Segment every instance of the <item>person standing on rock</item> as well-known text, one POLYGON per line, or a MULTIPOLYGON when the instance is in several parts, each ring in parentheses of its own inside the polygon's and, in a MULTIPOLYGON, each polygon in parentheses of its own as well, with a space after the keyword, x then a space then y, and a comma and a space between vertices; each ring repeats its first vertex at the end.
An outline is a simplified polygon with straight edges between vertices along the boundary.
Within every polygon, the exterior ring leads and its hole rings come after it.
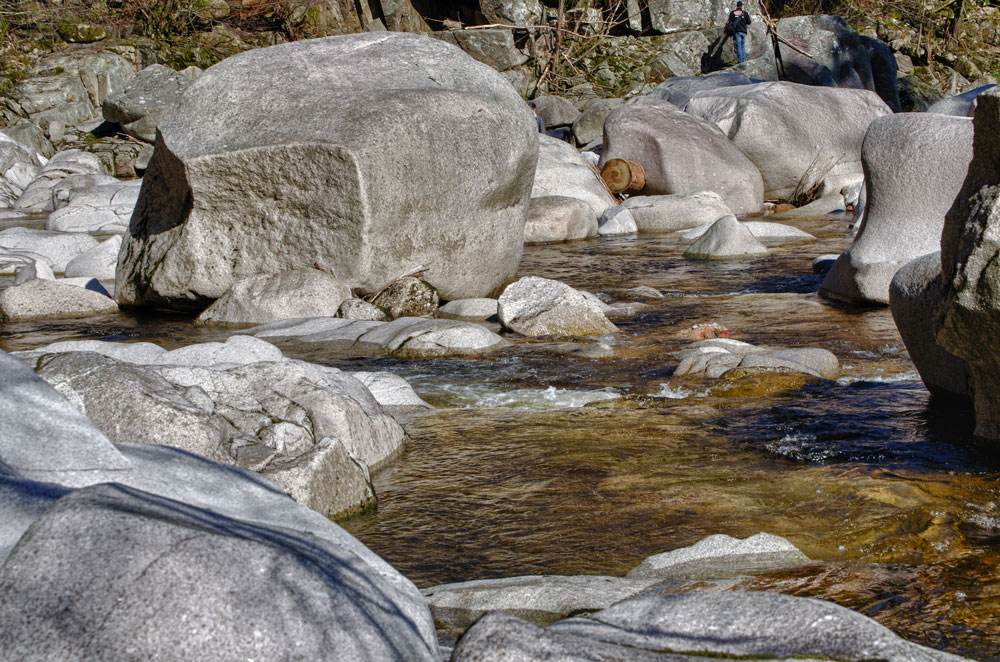
POLYGON ((743 8, 743 3, 741 0, 736 2, 736 7, 730 14, 725 25, 725 33, 733 37, 738 63, 746 61, 745 42, 747 31, 747 27, 751 22, 751 17, 743 8))

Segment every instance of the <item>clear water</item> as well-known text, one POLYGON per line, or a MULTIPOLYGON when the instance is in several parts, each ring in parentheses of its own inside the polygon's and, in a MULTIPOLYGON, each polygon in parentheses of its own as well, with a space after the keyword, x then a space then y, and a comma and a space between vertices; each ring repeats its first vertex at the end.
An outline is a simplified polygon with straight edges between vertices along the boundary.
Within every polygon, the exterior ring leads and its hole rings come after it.
MULTIPOLYGON (((851 241, 844 218, 828 218, 789 222, 820 237, 816 242, 777 245, 771 257, 745 262, 698 263, 682 258, 683 244, 668 236, 608 238, 526 248, 519 274, 548 277, 622 301, 628 288, 646 284, 665 293, 631 318, 617 321, 622 333, 610 338, 564 342, 520 339, 499 354, 479 359, 400 360, 360 350, 290 342, 281 347, 288 355, 350 369, 385 369, 406 377, 422 397, 438 408, 404 421, 410 439, 404 457, 375 476, 379 509, 341 524, 421 586, 472 579, 536 573, 623 574, 648 555, 687 545, 715 532, 743 537, 764 531, 786 537, 823 565, 750 579, 743 586, 820 597, 860 610, 911 640, 982 660, 1000 660, 1000 463, 995 448, 971 441, 972 413, 952 403, 933 400, 920 382, 887 310, 852 308, 824 301, 815 294, 821 278, 811 271, 813 257, 842 251, 851 241), (715 322, 726 326, 738 340, 775 347, 824 346, 840 358, 843 376, 836 381, 790 379, 741 381, 730 388, 673 373, 689 327, 715 322)), ((171 347, 224 338, 227 331, 195 326, 188 318, 121 314, 85 321, 5 325, 0 330, 0 348, 20 349, 72 337, 149 340, 171 347)))

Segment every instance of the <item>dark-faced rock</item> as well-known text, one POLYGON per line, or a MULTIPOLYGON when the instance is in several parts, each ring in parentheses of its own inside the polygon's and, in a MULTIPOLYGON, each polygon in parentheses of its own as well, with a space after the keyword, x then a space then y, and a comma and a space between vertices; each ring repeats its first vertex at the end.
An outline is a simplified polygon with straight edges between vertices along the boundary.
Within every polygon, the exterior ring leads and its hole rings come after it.
POLYGON ((733 143, 759 170, 764 182, 764 197, 784 201, 792 200, 812 190, 839 192, 844 185, 858 180, 862 175, 860 156, 865 132, 872 121, 892 111, 875 93, 863 90, 814 87, 786 82, 766 82, 698 92, 686 107, 687 112, 716 124, 733 143))
POLYGON ((900 268, 892 279, 889 290, 889 302, 894 320, 911 358, 928 390, 935 394, 965 398, 971 397, 968 369, 965 361, 947 351, 936 342, 936 320, 940 317, 946 289, 942 283, 940 253, 934 252, 917 258, 900 268))
POLYGON ((873 121, 865 137, 862 150, 867 201, 864 223, 853 243, 840 257, 826 276, 820 288, 820 295, 857 304, 888 304, 890 280, 899 268, 914 258, 938 250, 945 216, 962 187, 972 156, 973 127, 970 119, 927 113, 906 113, 887 116, 873 121))
POLYGON ((547 128, 566 126, 571 125, 581 116, 581 112, 568 100, 562 97, 545 95, 537 97, 532 100, 536 107, 536 112, 545 122, 547 128))
POLYGON ((501 324, 506 328, 526 336, 577 336, 600 335, 618 332, 617 327, 607 319, 600 305, 580 292, 561 282, 537 277, 524 277, 507 287, 498 299, 498 314, 501 324))
POLYGON ((605 122, 604 146, 601 158, 601 167, 611 159, 623 159, 638 162, 645 171, 645 186, 640 193, 644 195, 661 195, 706 190, 717 192, 735 215, 759 211, 763 200, 763 185, 758 169, 727 137, 708 121, 686 113, 670 103, 646 97, 641 97, 611 112, 605 122))
POLYGON ((419 317, 432 314, 437 310, 439 299, 437 291, 430 285, 419 277, 407 276, 393 281, 373 298, 371 303, 380 308, 387 311, 392 318, 409 317, 419 317))
POLYGON ((119 261, 117 295, 121 304, 197 308, 220 296, 238 278, 323 264, 351 287, 372 292, 407 270, 424 266, 425 279, 449 299, 484 295, 514 274, 523 248, 523 218, 534 173, 538 135, 527 106, 501 75, 444 42, 409 34, 381 32, 303 41, 241 53, 205 71, 188 89, 173 112, 160 123, 160 135, 119 261))
POLYGON ((444 40, 457 46, 476 60, 490 66, 500 72, 506 71, 525 63, 529 57, 516 47, 512 29, 478 29, 476 30, 451 30, 432 33, 434 37, 444 40))
POLYGON ((258 324, 285 319, 327 315, 334 316, 343 302, 351 297, 350 289, 335 277, 317 269, 303 269, 272 274, 262 274, 235 281, 228 291, 198 317, 201 322, 236 324, 254 323, 258 324))
POLYGON ((574 136, 578 145, 588 145, 603 138, 603 130, 604 122, 609 114, 616 108, 622 105, 622 99, 600 99, 589 105, 573 123, 572 128, 574 136))
POLYGON ((777 30, 779 37, 797 48, 792 48, 785 44, 779 45, 786 79, 793 82, 812 85, 874 90, 875 88, 867 49, 857 34, 842 17, 830 15, 811 15, 783 18, 778 21, 777 30))
POLYGON ((105 99, 102 105, 102 114, 106 121, 119 123, 126 134, 138 139, 151 142, 155 140, 157 124, 173 107, 198 73, 197 69, 177 71, 159 64, 153 64, 139 72, 127 82, 124 88, 105 99))
POLYGON ((525 243, 559 242, 597 236, 598 220, 594 215, 589 205, 581 199, 564 196, 550 196, 532 197, 525 225, 525 243))

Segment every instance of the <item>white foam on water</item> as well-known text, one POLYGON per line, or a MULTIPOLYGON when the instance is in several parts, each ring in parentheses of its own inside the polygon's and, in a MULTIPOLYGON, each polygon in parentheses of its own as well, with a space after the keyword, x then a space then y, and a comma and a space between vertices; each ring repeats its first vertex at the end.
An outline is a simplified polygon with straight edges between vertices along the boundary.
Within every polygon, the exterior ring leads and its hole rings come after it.
POLYGON ((562 389, 551 386, 545 389, 516 389, 505 391, 498 391, 486 385, 472 386, 446 386, 442 388, 453 401, 453 406, 464 407, 550 409, 569 409, 583 407, 591 403, 621 398, 621 393, 611 388, 596 390, 584 390, 562 389))
POLYGON ((667 383, 660 383, 660 390, 652 395, 652 397, 670 399, 684 399, 692 397, 705 397, 707 394, 703 392, 687 389, 680 387, 672 387, 668 381, 667 383))
POLYGON ((780 456, 798 460, 822 461, 833 455, 833 450, 815 448, 816 436, 812 434, 798 432, 785 435, 781 439, 765 442, 765 448, 770 452, 780 456))
POLYGON ((845 376, 838 378, 835 382, 840 385, 849 385, 860 382, 880 383, 887 384, 914 382, 922 382, 918 372, 914 370, 890 375, 845 376))

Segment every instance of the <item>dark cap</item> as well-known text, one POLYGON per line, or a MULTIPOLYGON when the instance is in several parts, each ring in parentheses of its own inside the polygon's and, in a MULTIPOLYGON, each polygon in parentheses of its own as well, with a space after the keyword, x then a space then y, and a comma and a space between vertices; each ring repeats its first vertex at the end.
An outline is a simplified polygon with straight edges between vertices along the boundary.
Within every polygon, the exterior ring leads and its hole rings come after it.
POLYGON ((740 0, 741 1, 737 1, 736 5, 737 7, 741 7, 743 6, 743 2, 740 0))

